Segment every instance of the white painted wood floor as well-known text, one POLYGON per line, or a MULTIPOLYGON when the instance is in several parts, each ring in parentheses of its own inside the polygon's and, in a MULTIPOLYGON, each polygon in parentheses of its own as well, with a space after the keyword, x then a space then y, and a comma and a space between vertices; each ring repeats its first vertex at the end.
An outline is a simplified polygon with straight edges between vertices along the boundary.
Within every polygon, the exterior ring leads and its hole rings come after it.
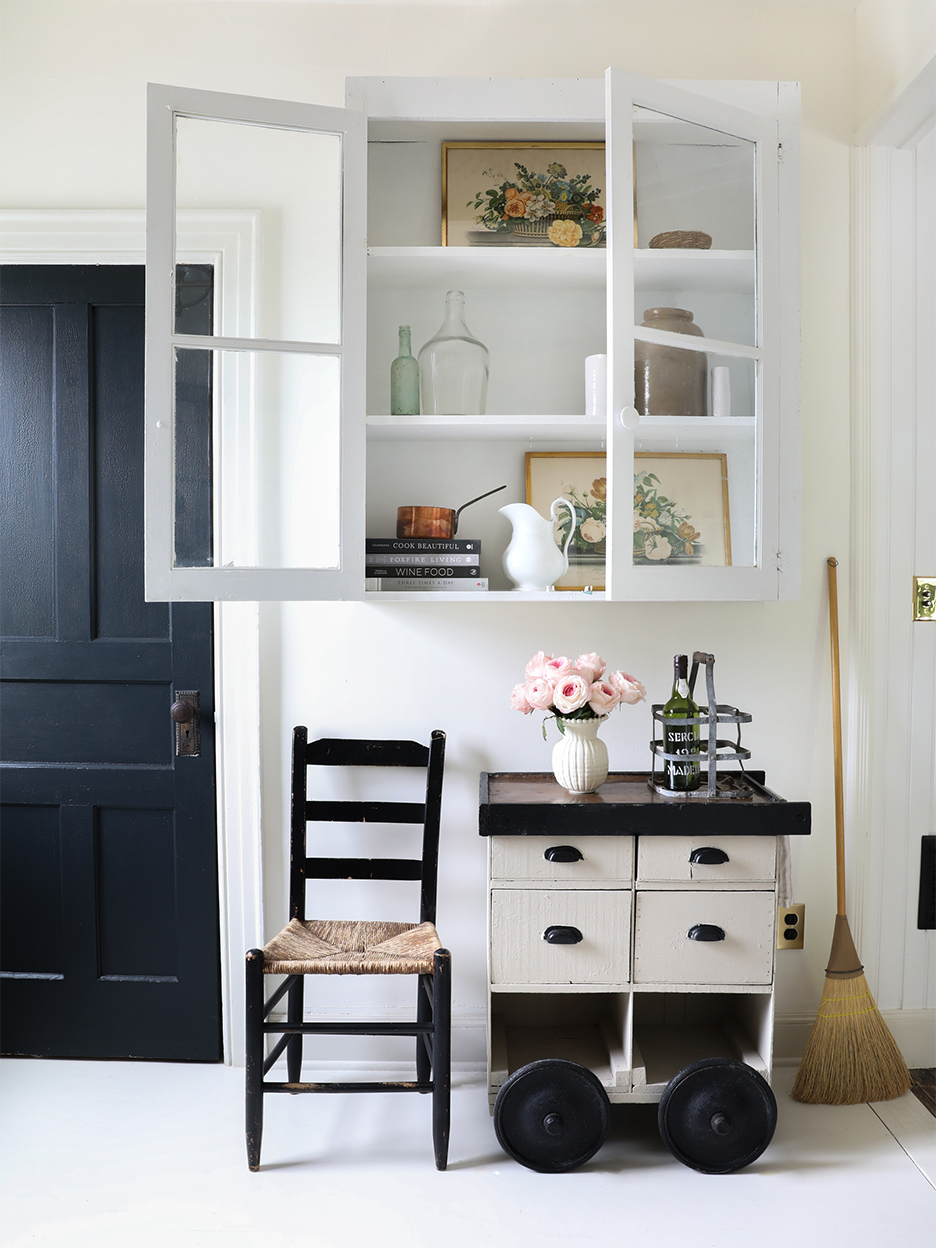
POLYGON ((900 1102, 837 1108, 798 1105, 788 1098, 792 1069, 774 1073, 780 1120, 772 1146, 751 1168, 730 1176, 704 1176, 679 1165, 664 1148, 655 1127, 656 1106, 616 1106, 609 1141, 587 1166, 563 1176, 538 1175, 508 1160, 497 1145, 479 1076, 460 1075, 454 1093, 450 1170, 436 1173, 431 1159, 429 1098, 406 1095, 267 1097, 262 1172, 247 1171, 243 1141, 242 1072, 221 1066, 9 1060, 2 1063, 2 1242, 6 1248, 249 1248, 294 1242, 306 1248, 406 1248, 440 1243, 447 1248, 542 1248, 579 1245, 655 1248, 879 1248, 882 1244, 924 1248, 933 1243, 936 1224, 936 1122, 910 1094, 900 1102))

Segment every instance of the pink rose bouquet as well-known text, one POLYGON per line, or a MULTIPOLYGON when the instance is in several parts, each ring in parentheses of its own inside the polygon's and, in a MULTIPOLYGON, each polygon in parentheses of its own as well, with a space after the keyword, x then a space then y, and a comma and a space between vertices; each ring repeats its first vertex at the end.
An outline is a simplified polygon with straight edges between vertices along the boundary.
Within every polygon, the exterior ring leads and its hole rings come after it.
POLYGON ((622 671, 607 672, 604 660, 596 653, 581 654, 575 661, 563 656, 552 656, 540 651, 525 666, 525 680, 514 686, 511 695, 511 707, 527 715, 536 710, 543 710, 556 719, 559 729, 564 732, 563 720, 568 719, 600 719, 605 717, 617 706, 645 701, 646 689, 636 678, 622 671))

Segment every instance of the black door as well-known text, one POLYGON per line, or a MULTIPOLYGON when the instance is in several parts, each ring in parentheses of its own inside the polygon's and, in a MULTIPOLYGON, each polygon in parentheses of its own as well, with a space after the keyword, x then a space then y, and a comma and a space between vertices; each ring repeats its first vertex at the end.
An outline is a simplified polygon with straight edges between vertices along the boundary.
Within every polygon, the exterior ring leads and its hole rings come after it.
MULTIPOLYGON (((215 814, 211 606, 145 603, 143 595, 143 448, 144 276, 140 266, 4 266, 0 291, 0 395, 4 427, 0 461, 2 644, 0 883, 2 890, 2 1051, 9 1054, 219 1061, 220 1057, 220 983, 215 814), (176 690, 200 691, 200 755, 175 758, 175 727, 169 714, 176 690)), ((210 332, 210 300, 196 292, 180 312, 192 332, 210 332)), ((200 401, 210 431, 210 396, 202 385, 200 401)))

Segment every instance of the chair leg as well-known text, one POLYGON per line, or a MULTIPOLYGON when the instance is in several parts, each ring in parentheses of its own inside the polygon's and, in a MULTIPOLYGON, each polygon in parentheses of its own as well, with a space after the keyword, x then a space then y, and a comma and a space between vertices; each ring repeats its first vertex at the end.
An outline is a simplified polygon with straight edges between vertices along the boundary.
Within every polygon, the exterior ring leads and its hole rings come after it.
POLYGON ((264 1001, 263 952, 255 948, 246 954, 246 1137, 249 1170, 259 1171, 263 1117, 263 1090, 264 1034, 262 1029, 264 1001))
POLYGON ((432 1061, 433 1083, 432 1121, 435 1162, 437 1170, 446 1170, 450 1129, 451 1073, 450 1041, 451 1037, 451 956, 449 950, 441 949, 434 953, 433 998, 433 1057, 432 1061))
MULTIPOLYGON (((427 991, 427 987, 431 988, 431 976, 421 975, 417 979, 417 1023, 429 1022, 432 1018, 432 1005, 427 991)), ((431 1061, 424 1036, 420 1035, 416 1039, 416 1077, 418 1082, 428 1082, 431 1076, 431 1061)))
MULTIPOLYGON (((302 1052, 303 1038, 301 1034, 297 1034, 287 1043, 287 1075, 289 1083, 297 1083, 301 1081, 302 1052)), ((301 1023, 303 1019, 304 993, 304 979, 300 974, 288 991, 288 1007, 287 1018, 290 1023, 301 1023)))

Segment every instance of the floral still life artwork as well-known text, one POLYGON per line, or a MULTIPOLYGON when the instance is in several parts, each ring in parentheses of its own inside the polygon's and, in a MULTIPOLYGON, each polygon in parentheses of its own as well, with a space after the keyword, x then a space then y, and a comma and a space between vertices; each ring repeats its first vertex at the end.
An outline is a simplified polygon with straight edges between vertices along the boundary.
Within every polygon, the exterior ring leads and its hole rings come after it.
POLYGON ((654 566, 675 565, 726 566, 731 564, 730 530, 727 485, 727 457, 721 453, 704 454, 680 453, 664 454, 636 453, 634 478, 633 559, 635 565, 654 566))
POLYGON ((603 197, 604 173, 604 144, 450 144, 443 145, 443 244, 450 246, 534 245, 567 249, 604 246, 607 237, 603 197))

